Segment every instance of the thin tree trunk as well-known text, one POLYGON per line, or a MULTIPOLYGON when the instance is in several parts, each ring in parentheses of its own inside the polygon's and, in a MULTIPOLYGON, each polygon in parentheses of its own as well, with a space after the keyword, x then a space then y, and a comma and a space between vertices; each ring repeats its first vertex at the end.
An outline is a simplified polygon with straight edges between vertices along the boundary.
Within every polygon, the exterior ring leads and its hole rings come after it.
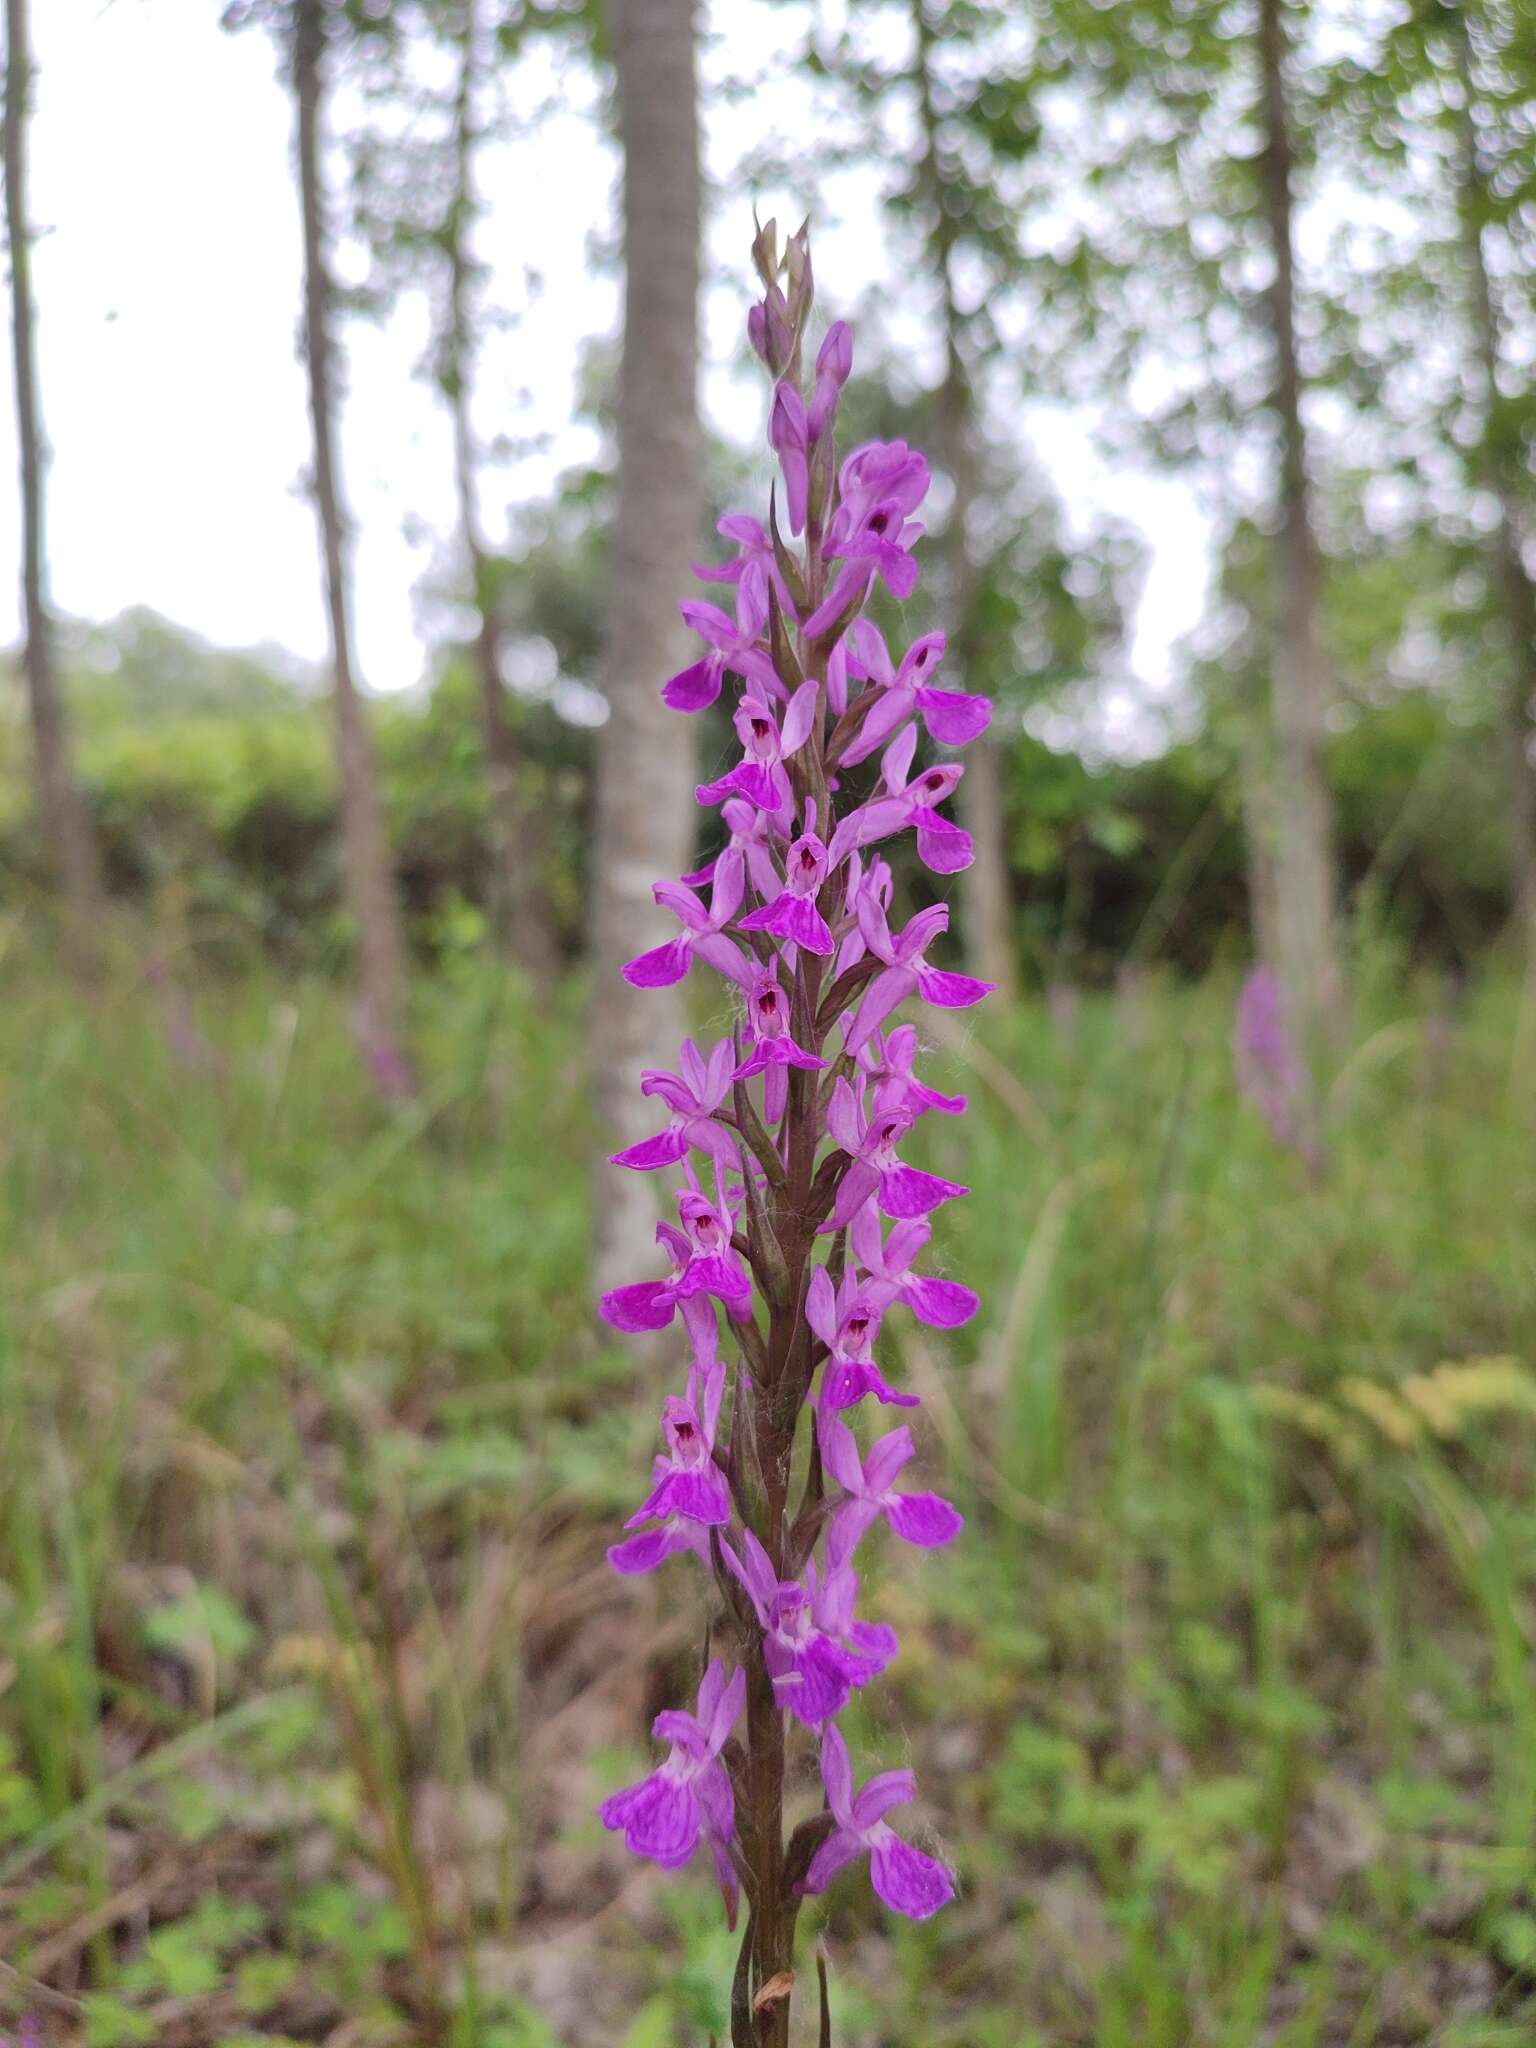
MULTIPOLYGON (((945 206, 931 63, 937 32, 923 0, 912 0, 917 88, 923 143, 922 174, 932 214, 928 251, 941 296, 946 368, 940 399, 941 459, 952 480, 954 496, 946 536, 953 629, 948 657, 961 690, 974 687, 967 673, 975 652, 974 611, 977 581, 967 537, 968 516, 977 496, 974 397, 961 343, 961 318, 953 275, 954 219, 945 206)), ((968 971, 996 986, 1004 1003, 1015 999, 1018 983, 1012 924, 1001 750, 993 729, 971 744, 956 800, 961 817, 973 840, 974 858, 959 884, 963 944, 968 971)))
POLYGON ((38 807, 44 843, 61 898, 71 951, 81 969, 89 969, 101 896, 97 852, 87 808, 72 769, 66 716, 56 681, 46 587, 45 544, 45 454, 40 426, 25 180, 27 132, 32 74, 26 0, 6 0, 6 67, 4 117, 4 186, 9 251, 14 379, 22 507, 22 561, 23 665, 33 738, 38 807))
POLYGON ((545 982, 554 974, 555 956, 543 886, 543 853, 534 816, 524 797, 520 751, 508 710, 501 670, 502 637, 494 565, 481 528, 476 489, 478 454, 471 419, 473 345, 467 234, 474 215, 473 164, 476 141, 474 98, 480 28, 479 0, 467 0, 460 28, 461 57, 454 103, 455 187, 444 237, 449 269, 448 329, 440 382, 451 411, 456 486, 462 546, 477 618, 474 647, 489 790, 492 922, 498 942, 535 983, 545 982))
POLYGON ((1452 31, 1462 92, 1460 115, 1460 210, 1484 413, 1479 459, 1482 483, 1498 507, 1498 519, 1487 539, 1493 581, 1503 616, 1509 662, 1500 701, 1500 727, 1506 774, 1508 854, 1512 900, 1528 962, 1536 965, 1536 769, 1532 760, 1532 710, 1536 695, 1536 592, 1523 558, 1519 487, 1500 428, 1501 405, 1498 378, 1504 340, 1486 261, 1483 232, 1487 209, 1487 176, 1479 150, 1474 113, 1476 86, 1467 16, 1452 10, 1452 31))
MULTIPOLYGON (((651 882, 687 871, 695 835, 696 738, 692 724, 662 705, 660 687, 688 658, 689 641, 676 615, 703 514, 696 402, 700 199, 693 0, 609 0, 624 167, 625 322, 618 405, 619 484, 610 569, 604 687, 609 714, 599 739, 592 902, 593 991, 591 1057, 604 1154, 633 1142, 654 1128, 649 1104, 637 1091, 638 1070, 651 1063, 673 1066, 684 1019, 682 991, 633 990, 620 977, 623 961, 677 933, 676 921, 653 905, 651 882)), ((653 1261, 656 1196, 649 1177, 598 1165, 595 1194, 595 1266, 601 1287, 632 1279, 653 1261)))
POLYGON ((1313 1051, 1341 1029, 1344 990, 1337 935, 1331 807, 1324 757, 1328 687, 1319 627, 1319 563, 1313 528, 1295 324, 1295 284, 1292 212, 1294 163, 1288 116, 1284 0, 1260 0, 1258 45, 1266 142, 1262 163, 1262 193, 1274 271, 1268 297, 1276 360, 1274 398, 1281 431, 1280 528, 1276 546, 1276 635, 1272 668, 1271 717, 1275 740, 1274 877, 1277 969, 1305 1044, 1313 1051))
POLYGON ((359 1037, 380 1088, 387 1093, 408 1092, 411 1085, 404 1041, 404 952, 400 915, 366 717, 354 675, 343 518, 335 454, 333 407, 334 365, 330 321, 334 290, 328 267, 320 153, 320 127, 326 31, 323 0, 298 0, 294 25, 293 74, 297 111, 297 145, 304 246, 304 343, 313 436, 313 490, 322 549, 331 648, 346 886, 358 933, 359 1037))

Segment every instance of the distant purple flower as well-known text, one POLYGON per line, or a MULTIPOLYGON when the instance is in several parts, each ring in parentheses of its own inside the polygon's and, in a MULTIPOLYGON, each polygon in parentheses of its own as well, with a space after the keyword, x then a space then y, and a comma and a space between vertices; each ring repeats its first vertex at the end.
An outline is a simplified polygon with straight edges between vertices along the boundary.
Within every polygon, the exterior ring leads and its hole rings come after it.
POLYGON ((895 1911, 918 1921, 929 1917, 954 1897, 954 1879, 946 1867, 899 1839, 883 1818, 895 1806, 911 1802, 915 1794, 915 1779, 909 1770, 881 1772, 855 1796, 846 1744, 835 1726, 825 1727, 821 1739, 821 1768, 828 1803, 838 1825, 814 1855, 803 1888, 811 1894, 822 1892, 838 1871, 865 1853, 870 1857, 872 1883, 878 1897, 895 1911))
POLYGON ((1262 1111, 1277 1145, 1298 1150, 1313 1164, 1316 1152, 1305 1130, 1308 1095, 1307 1070, 1291 1028, 1288 999, 1280 982, 1271 968, 1261 965, 1250 972, 1238 996, 1234 1028, 1234 1051, 1239 1090, 1262 1111))

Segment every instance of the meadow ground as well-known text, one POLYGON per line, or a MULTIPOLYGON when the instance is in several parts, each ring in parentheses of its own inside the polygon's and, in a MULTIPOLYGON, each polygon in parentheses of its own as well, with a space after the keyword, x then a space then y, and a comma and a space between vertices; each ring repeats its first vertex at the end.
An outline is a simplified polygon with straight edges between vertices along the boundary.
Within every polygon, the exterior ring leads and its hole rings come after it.
MULTIPOLYGON (((91 1010, 15 939, 0 968, 0 2025, 33 2014, 48 2041, 187 2048, 287 2038, 364 2048, 416 2039, 474 2048, 698 2048, 722 2032, 732 1950, 703 1874, 660 1882, 602 1834, 592 1806, 639 1766, 649 1714, 688 1687, 703 1609, 690 1572, 620 1583, 601 1552, 636 1497, 670 1360, 645 1373, 594 1327, 583 1287, 587 1121, 575 988, 534 1012, 481 964, 453 966, 419 991, 426 1089, 415 1107, 381 1110, 358 1070, 335 989, 252 977, 177 989, 123 973, 91 1010)), ((967 1511, 966 1538, 941 1557, 880 1554, 867 1590, 905 1651, 853 1733, 871 1757, 918 1765, 924 1828, 962 1872, 961 1902, 926 1927, 893 1927, 852 1881, 819 1920, 835 1980, 837 2048, 1511 2047, 1536 2040, 1536 1042, 1514 988, 1494 979, 1446 1005, 1379 968, 1364 975, 1356 1037, 1328 1097, 1329 1173, 1315 1183, 1233 1087, 1230 988, 1155 985, 987 1019, 941 1063, 981 1113, 924 1134, 928 1162, 976 1190, 938 1219, 947 1265, 985 1290, 983 1317, 954 1335, 892 1326, 893 1365, 925 1396, 923 1472, 967 1511)))

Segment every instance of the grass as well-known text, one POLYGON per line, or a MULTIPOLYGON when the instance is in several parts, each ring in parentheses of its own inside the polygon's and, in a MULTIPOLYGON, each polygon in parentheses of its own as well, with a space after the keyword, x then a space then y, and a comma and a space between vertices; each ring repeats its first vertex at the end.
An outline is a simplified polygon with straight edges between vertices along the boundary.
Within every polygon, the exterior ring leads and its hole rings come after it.
MULTIPOLYGON (((660 1883, 625 1863, 591 1808, 644 1754, 647 1717, 687 1685, 703 1614, 692 1579, 618 1583, 600 1554, 645 1469, 658 1389, 593 1329, 584 1289, 587 1114, 574 988, 537 1014, 472 959, 420 990, 427 1090, 413 1109, 381 1111, 358 1072, 337 990, 249 976, 200 985, 194 1007, 127 974, 90 1010, 17 941, 0 962, 0 2022, 34 2013, 50 2039, 91 2045, 437 2041, 469 2048, 692 2048, 722 2034, 731 1952, 703 1877, 660 1883)), ((925 1397, 923 1470, 967 1510, 967 1539, 939 1559, 882 1552, 867 1591, 905 1652, 852 1730, 865 1761, 917 1763, 924 1825, 962 1870, 961 1903, 926 1928, 893 1927, 853 1882, 815 1924, 832 1960, 838 2048, 1340 2048, 1412 2041, 1481 2048, 1536 2039, 1536 1157, 1516 993, 1492 979, 1449 1017, 1377 973, 1329 1099, 1330 1173, 1315 1183, 1233 1091, 1227 989, 1140 988, 992 1020, 938 1062, 977 1113, 925 1135, 928 1163, 976 1190, 939 1219, 946 1263, 985 1290, 978 1324, 953 1336, 892 1325, 901 1368, 925 1397)))

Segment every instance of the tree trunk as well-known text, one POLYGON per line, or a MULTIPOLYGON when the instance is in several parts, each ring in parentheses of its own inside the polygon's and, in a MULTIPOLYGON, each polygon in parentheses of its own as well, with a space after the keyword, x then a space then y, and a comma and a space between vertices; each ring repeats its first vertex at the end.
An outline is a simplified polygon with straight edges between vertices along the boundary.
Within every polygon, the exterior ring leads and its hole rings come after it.
MULTIPOLYGON (((962 346, 962 320, 954 280, 954 217, 945 206, 931 65, 937 32, 923 0, 912 0, 916 82, 923 148, 920 172, 933 218, 928 237, 929 256, 941 300, 946 366, 940 397, 940 458, 952 481, 954 495, 945 537, 952 629, 948 655, 959 689, 975 687, 968 671, 975 654, 974 612, 977 579, 968 541, 968 517, 977 495, 974 396, 962 346)), ((962 937, 967 971, 995 985, 1004 1004, 1017 996, 1001 753, 995 726, 971 744, 957 796, 959 814, 974 843, 974 859, 959 883, 962 937)))
POLYGON ((1275 548, 1276 624, 1271 690, 1271 720, 1275 739, 1274 876, 1276 967, 1303 1042, 1312 1053, 1341 1029, 1344 988, 1336 920, 1331 808, 1324 756, 1328 688, 1318 618, 1319 564, 1313 529, 1295 326, 1293 167, 1285 74, 1286 44, 1282 0, 1261 0, 1258 45, 1266 144, 1262 160, 1262 195, 1274 269, 1267 299, 1275 346, 1275 403, 1281 433, 1280 528, 1275 548))
POLYGON ((45 451, 40 427, 26 191, 26 134, 32 74, 26 0, 6 0, 6 69, 4 115, 4 184, 10 271, 14 379, 22 507, 22 563, 23 665, 33 739, 38 809, 46 851, 61 898, 70 950, 82 971, 90 968, 100 895, 97 855, 89 814, 72 770, 66 717, 56 681, 46 589, 44 489, 45 451))
POLYGON ((478 680, 489 795, 492 924, 499 947, 537 984, 551 979, 556 963, 544 889, 542 849, 535 818, 525 798, 519 746, 510 717, 501 672, 502 639, 494 565, 481 528, 476 487, 478 456, 471 419, 473 346, 468 233, 474 216, 473 163, 477 138, 473 108, 480 29, 479 0, 467 0, 460 25, 461 57, 454 103, 455 186, 444 236, 449 272, 448 317, 440 381, 452 418, 456 491, 465 568, 478 620, 473 655, 478 680))
POLYGON ((294 19, 293 78, 297 110, 297 147, 304 245, 304 344, 313 435, 313 490, 322 549, 331 649, 346 887, 358 931, 360 1043, 383 1093, 408 1093, 411 1085, 404 1038, 404 952, 399 908, 366 719, 353 668, 344 528, 334 444, 333 395, 334 371, 330 318, 334 290, 328 267, 320 147, 320 125, 326 31, 323 0, 298 0, 294 19))
MULTIPOLYGON (((619 481, 612 549, 603 681, 609 716, 599 738, 592 904, 591 1058, 604 1154, 634 1142, 655 1128, 652 1107, 638 1092, 638 1070, 649 1064, 673 1066, 684 1019, 683 990, 632 990, 620 975, 623 961, 677 933, 676 920, 653 905, 651 882, 687 871, 695 836, 696 729, 661 703, 661 686, 689 657, 690 640, 677 619, 703 514, 696 401, 700 199, 693 0, 609 0, 624 171, 625 309, 618 412, 619 481)), ((597 1165, 594 1264, 602 1288, 641 1276, 653 1266, 657 1195, 651 1177, 597 1165)))
POLYGON ((1467 17, 1452 10, 1452 31, 1462 92, 1460 114, 1460 215, 1476 342, 1476 365, 1483 392, 1483 430, 1478 454, 1481 482, 1498 508, 1498 518, 1487 539, 1493 585, 1503 615, 1508 661, 1500 702, 1500 724, 1506 776, 1508 854, 1512 900, 1528 964, 1536 965, 1536 769, 1532 760, 1532 710, 1536 695, 1536 590, 1525 566, 1521 535, 1520 484, 1511 450, 1514 440, 1501 431, 1502 404, 1498 380, 1504 340, 1486 261, 1483 233, 1488 208, 1487 175, 1479 149, 1474 114, 1476 83, 1467 17))

